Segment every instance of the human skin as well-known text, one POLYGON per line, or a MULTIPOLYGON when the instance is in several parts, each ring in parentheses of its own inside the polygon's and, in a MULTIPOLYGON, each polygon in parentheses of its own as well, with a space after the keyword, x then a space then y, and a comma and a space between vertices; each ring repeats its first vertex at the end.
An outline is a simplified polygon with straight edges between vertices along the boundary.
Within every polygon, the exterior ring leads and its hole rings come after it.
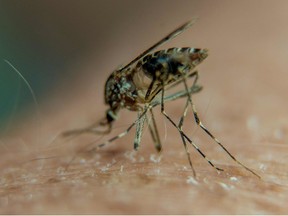
MULTIPOLYGON (((217 173, 190 145, 189 147, 193 164, 197 175, 193 177, 179 133, 161 114, 159 107, 154 111, 164 147, 160 157, 157 153, 146 128, 140 149, 136 154, 133 150, 134 129, 126 135, 96 152, 87 152, 94 145, 86 146, 92 141, 98 144, 125 130, 137 117, 136 113, 123 110, 115 123, 112 133, 104 137, 97 135, 84 135, 71 139, 64 139, 56 135, 66 130, 87 126, 103 118, 107 107, 103 102, 103 88, 111 69, 129 58, 133 58, 131 53, 124 52, 118 57, 108 52, 103 54, 102 59, 97 55, 89 61, 77 66, 81 77, 60 93, 56 89, 46 101, 40 104, 41 118, 34 119, 35 115, 20 121, 16 129, 1 139, 1 145, 7 147, 1 151, 0 192, 0 205, 1 213, 43 214, 281 214, 287 214, 288 189, 287 162, 287 81, 288 76, 286 64, 288 31, 284 28, 288 16, 285 9, 288 5, 284 0, 274 3, 267 2, 231 3, 224 1, 218 4, 208 3, 217 9, 217 13, 211 9, 198 12, 200 19, 193 27, 163 47, 195 45, 209 50, 209 57, 198 67, 200 75, 199 82, 204 90, 192 96, 203 123, 237 159, 261 176, 260 180, 232 160, 212 139, 193 123, 194 119, 190 110, 185 122, 184 131, 207 155, 217 165, 225 170, 217 173), (100 73, 94 73, 98 61, 106 61, 100 73)), ((169 24, 165 22, 165 30, 156 27, 151 31, 148 25, 138 38, 134 54, 136 55, 182 23, 169 24)), ((185 100, 181 99, 164 105, 167 113, 177 122, 184 108, 185 100)), ((127 38, 134 32, 126 30, 127 38)), ((134 25, 133 30, 137 31, 141 26, 134 25)), ((121 46, 114 49, 119 53, 121 46)), ((121 41, 122 46, 125 48, 125 41, 121 41)), ((126 46, 133 46, 130 41, 126 46)))

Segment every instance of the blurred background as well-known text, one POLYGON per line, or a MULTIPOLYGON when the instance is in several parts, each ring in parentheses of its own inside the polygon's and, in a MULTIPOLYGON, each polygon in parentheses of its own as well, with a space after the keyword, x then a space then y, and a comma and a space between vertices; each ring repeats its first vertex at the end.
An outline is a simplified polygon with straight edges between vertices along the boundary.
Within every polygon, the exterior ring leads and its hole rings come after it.
MULTIPOLYGON (((210 72, 202 74, 202 79, 209 78, 208 85, 221 85, 225 80, 217 77, 237 77, 239 87, 245 88, 247 84, 253 85, 249 76, 256 76, 252 71, 259 68, 264 59, 271 59, 271 68, 265 68, 271 72, 280 61, 274 57, 276 53, 269 51, 276 48, 285 55, 287 51, 287 45, 282 43, 287 39, 287 32, 280 30, 287 28, 287 1, 262 1, 258 0, 237 2, 225 0, 216 1, 212 0, 199 1, 195 0, 166 1, 100 0, 75 1, 71 0, 51 0, 47 1, 27 0, 0 0, 0 118, 1 132, 5 131, 11 126, 17 126, 17 118, 31 118, 31 114, 36 112, 32 96, 24 82, 3 59, 7 59, 20 71, 30 84, 33 89, 40 104, 40 111, 47 109, 56 112, 62 106, 67 110, 66 100, 74 99, 83 94, 91 92, 91 105, 95 109, 103 106, 103 91, 105 80, 114 69, 126 63, 143 51, 176 27, 194 17, 199 17, 197 23, 184 34, 170 42, 162 48, 176 46, 185 46, 209 48, 211 55, 203 67, 209 68, 210 72), (227 62, 243 66, 244 70, 226 67, 227 62), (213 71, 220 70, 222 74, 213 71)), ((271 79, 278 79, 267 72, 271 79)), ((209 92, 209 87, 208 92, 214 99, 213 91, 209 92)), ((225 83, 229 89, 232 84, 225 83)))

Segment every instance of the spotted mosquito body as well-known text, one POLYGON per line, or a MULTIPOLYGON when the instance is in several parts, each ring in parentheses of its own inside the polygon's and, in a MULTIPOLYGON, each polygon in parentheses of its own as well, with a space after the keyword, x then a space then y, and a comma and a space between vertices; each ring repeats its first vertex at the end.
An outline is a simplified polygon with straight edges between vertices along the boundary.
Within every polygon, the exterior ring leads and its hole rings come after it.
POLYGON ((187 142, 213 167, 220 171, 224 171, 213 164, 192 140, 184 132, 182 128, 189 106, 191 106, 194 115, 194 119, 198 126, 214 140, 234 161, 253 174, 259 177, 256 173, 244 165, 235 158, 202 123, 197 113, 196 108, 192 100, 192 94, 198 93, 203 88, 197 84, 198 76, 198 71, 194 68, 201 63, 208 55, 208 49, 198 49, 189 47, 179 48, 173 48, 152 52, 159 46, 165 43, 178 35, 191 26, 195 20, 192 20, 179 27, 168 35, 138 56, 125 66, 113 72, 108 78, 105 85, 105 102, 109 107, 103 120, 86 128, 64 132, 64 136, 86 133, 104 134, 110 132, 113 124, 118 117, 120 110, 125 109, 138 112, 138 118, 123 132, 101 144, 96 146, 91 150, 96 150, 126 135, 134 127, 136 127, 136 132, 134 140, 134 149, 137 150, 140 145, 144 124, 147 123, 149 130, 157 151, 162 151, 162 146, 153 112, 153 108, 160 105, 161 107, 161 112, 178 131, 181 138, 192 170, 194 175, 196 174, 191 161, 187 142), (186 102, 183 113, 178 123, 172 120, 165 110, 165 106, 166 102, 179 99, 180 98, 186 98, 186 102), (185 89, 170 95, 165 95, 166 91, 182 83, 185 89), (191 87, 188 86, 187 80, 192 78, 194 79, 191 87), (149 121, 148 114, 152 120, 149 121))
POLYGON ((187 76, 190 71, 194 68, 208 56, 206 49, 182 48, 169 48, 171 49, 158 51, 152 54, 146 55, 143 59, 139 61, 133 69, 128 68, 124 71, 116 71, 111 74, 106 83, 105 88, 105 103, 111 107, 107 112, 106 118, 108 124, 116 120, 118 111, 119 112, 123 107, 132 111, 138 111, 143 109, 140 105, 150 103, 157 93, 155 89, 162 89, 169 84, 178 80, 182 77, 187 76), (145 83, 144 79, 149 79, 148 87, 145 83))

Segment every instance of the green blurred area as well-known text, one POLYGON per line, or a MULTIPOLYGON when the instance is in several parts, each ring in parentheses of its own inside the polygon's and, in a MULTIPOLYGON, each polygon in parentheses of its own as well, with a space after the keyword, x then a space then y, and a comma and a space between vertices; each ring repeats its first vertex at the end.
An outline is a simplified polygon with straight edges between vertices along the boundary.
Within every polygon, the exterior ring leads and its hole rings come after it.
MULTIPOLYGON (((64 82, 68 87, 68 82, 72 83, 76 80, 79 81, 79 77, 85 77, 82 72, 70 70, 92 53, 101 53, 106 50, 110 35, 113 35, 111 25, 117 26, 117 21, 122 13, 121 7, 125 7, 124 1, 104 0, 100 0, 96 1, 92 0, 81 1, 73 0, 44 0, 40 1, 36 0, 0 0, 0 131, 7 123, 11 117, 17 118, 18 113, 22 113, 34 106, 33 98, 27 87, 13 69, 6 64, 2 59, 7 59, 15 67, 20 71, 30 84, 34 91, 39 102, 46 100, 51 90, 58 90, 57 86, 61 86, 64 82), (119 17, 116 21, 114 16, 119 17)), ((134 1, 126 0, 126 4, 134 1)), ((30 110, 35 113, 35 108, 30 110)))
POLYGON ((108 38, 110 28, 104 23, 113 23, 108 19, 118 14, 114 11, 122 12, 118 9, 123 3, 112 0, 92 1, 59 0, 40 1, 28 0, 24 1, 20 0, 0 0, 0 133, 12 118, 17 119, 18 115, 30 109, 32 113, 36 110, 30 108, 35 105, 33 98, 27 87, 14 70, 2 60, 7 59, 12 65, 18 69, 27 80, 35 92, 37 98, 40 103, 48 97, 50 90, 54 90, 63 83, 72 83, 75 78, 80 76, 82 72, 72 72, 68 70, 73 68, 87 56, 96 49, 99 54, 107 48, 105 42, 108 38), (105 26, 105 31, 103 31, 103 26, 105 26))
MULTIPOLYGON (((73 9, 81 11, 81 8, 73 7, 73 2, 65 1, 40 1, 0 0, 0 132, 6 128, 11 120, 16 119, 27 110, 35 111, 35 104, 32 96, 27 87, 19 76, 4 60, 8 60, 13 66, 19 70, 32 87, 39 101, 44 100, 49 93, 50 89, 52 89, 64 80, 72 79, 72 73, 68 76, 67 68, 77 61, 85 49, 75 33, 74 32, 78 31, 77 27, 73 28, 73 22, 71 14, 65 13, 68 9, 73 15, 73 9), (70 9, 66 7, 70 4, 70 9)), ((80 21, 82 17, 78 17, 80 21)))
POLYGON ((48 49, 43 49, 33 38, 34 33, 31 33, 29 27, 21 26, 21 22, 25 21, 21 15, 13 13, 13 8, 9 8, 5 2, 1 1, 0 4, 0 130, 2 131, 13 118, 17 118, 17 113, 20 113, 22 110, 29 109, 33 102, 33 99, 31 93, 20 77, 4 60, 5 59, 11 62, 12 65, 17 68, 30 84, 38 97, 41 98, 41 95, 57 82, 57 74, 50 73, 53 71, 59 71, 65 67, 65 62, 57 60, 57 56, 55 54, 44 52, 48 49))

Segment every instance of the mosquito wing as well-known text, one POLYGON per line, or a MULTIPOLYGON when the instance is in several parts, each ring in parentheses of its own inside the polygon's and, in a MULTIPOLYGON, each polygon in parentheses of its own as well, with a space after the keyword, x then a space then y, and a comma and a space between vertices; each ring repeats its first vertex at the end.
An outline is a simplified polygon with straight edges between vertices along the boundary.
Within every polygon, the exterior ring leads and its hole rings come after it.
POLYGON ((146 50, 138 56, 125 66, 119 69, 118 71, 122 71, 126 69, 143 57, 147 54, 149 53, 161 45, 165 43, 174 38, 193 25, 196 22, 197 18, 195 18, 185 23, 179 27, 169 34, 152 46, 146 50))

